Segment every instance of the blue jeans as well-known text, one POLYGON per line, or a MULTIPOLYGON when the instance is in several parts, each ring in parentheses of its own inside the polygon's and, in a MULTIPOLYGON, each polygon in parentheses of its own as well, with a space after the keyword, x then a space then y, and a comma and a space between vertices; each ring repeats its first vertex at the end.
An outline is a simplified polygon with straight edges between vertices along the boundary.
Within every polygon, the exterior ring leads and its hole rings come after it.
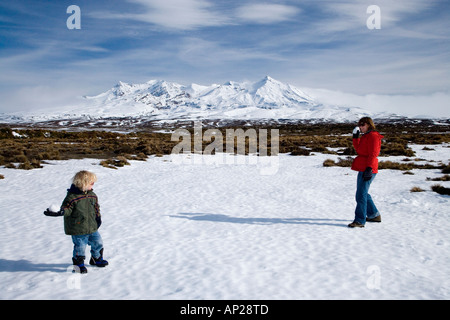
POLYGON ((374 174, 370 180, 366 181, 363 180, 363 172, 359 172, 357 178, 357 189, 355 198, 356 198, 357 205, 355 211, 355 221, 360 223, 364 225, 366 221, 366 218, 372 219, 380 215, 369 193, 368 193, 370 185, 375 178, 376 174, 374 174))
POLYGON ((91 234, 81 235, 72 235, 72 239, 74 246, 73 253, 73 257, 81 256, 85 256, 85 250, 87 245, 92 246, 90 251, 92 256, 96 259, 100 257, 100 251, 103 247, 103 242, 101 237, 98 231, 91 234))

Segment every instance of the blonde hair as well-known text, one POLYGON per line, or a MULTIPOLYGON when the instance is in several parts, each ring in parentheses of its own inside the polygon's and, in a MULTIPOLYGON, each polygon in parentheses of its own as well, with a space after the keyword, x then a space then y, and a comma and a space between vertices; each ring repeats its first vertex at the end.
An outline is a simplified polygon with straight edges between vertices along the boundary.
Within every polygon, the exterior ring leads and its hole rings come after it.
POLYGON ((362 118, 358 121, 358 125, 362 125, 367 124, 369 125, 369 129, 371 130, 375 130, 376 128, 374 123, 372 119, 373 118, 368 117, 364 117, 362 118))
POLYGON ((87 171, 86 172, 85 170, 77 172, 73 178, 73 184, 78 188, 83 191, 86 191, 88 186, 93 183, 97 181, 97 177, 94 173, 87 171))

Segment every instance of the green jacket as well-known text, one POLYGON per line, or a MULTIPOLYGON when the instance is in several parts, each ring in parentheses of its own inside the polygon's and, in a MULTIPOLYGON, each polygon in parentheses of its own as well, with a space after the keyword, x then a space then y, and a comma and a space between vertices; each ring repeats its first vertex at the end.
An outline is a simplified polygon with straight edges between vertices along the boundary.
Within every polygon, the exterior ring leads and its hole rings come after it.
POLYGON ((100 209, 97 196, 92 190, 84 192, 77 188, 76 186, 72 185, 68 191, 62 205, 62 209, 64 212, 64 230, 67 235, 82 235, 94 233, 98 228, 97 219, 100 219, 100 209))

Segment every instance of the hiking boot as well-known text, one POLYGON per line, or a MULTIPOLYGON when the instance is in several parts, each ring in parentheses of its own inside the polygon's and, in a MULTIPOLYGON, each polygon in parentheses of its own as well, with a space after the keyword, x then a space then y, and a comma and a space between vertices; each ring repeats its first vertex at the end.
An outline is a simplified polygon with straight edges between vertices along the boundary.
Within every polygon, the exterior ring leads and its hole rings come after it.
POLYGON ((99 258, 94 258, 92 255, 89 263, 90 265, 94 265, 98 267, 106 267, 104 266, 108 265, 108 261, 104 260, 103 257, 103 247, 100 251, 100 255, 99 258))
POLYGON ((375 217, 370 219, 366 219, 367 222, 381 222, 381 215, 379 215, 375 217))
POLYGON ((72 258, 73 263, 74 267, 72 272, 75 273, 79 273, 83 274, 87 273, 87 269, 84 264, 84 261, 85 257, 83 256, 77 256, 72 258))
POLYGON ((351 223, 348 225, 348 227, 353 228, 357 227, 360 228, 364 228, 364 225, 358 222, 355 221, 351 223))

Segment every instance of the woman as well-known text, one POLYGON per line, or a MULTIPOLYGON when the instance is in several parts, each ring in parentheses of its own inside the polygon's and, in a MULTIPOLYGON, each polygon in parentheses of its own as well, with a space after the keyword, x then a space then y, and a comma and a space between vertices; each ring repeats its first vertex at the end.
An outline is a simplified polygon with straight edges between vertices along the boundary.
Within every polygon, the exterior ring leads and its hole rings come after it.
POLYGON ((370 117, 364 117, 359 120, 358 125, 353 132, 353 145, 358 155, 353 161, 351 169, 358 171, 357 182, 356 200, 357 204, 355 211, 355 220, 347 227, 364 227, 366 222, 381 222, 381 216, 372 199, 368 192, 371 184, 378 172, 378 156, 380 152, 382 136, 376 131, 373 121, 370 117), (361 132, 362 137, 359 136, 361 132))

